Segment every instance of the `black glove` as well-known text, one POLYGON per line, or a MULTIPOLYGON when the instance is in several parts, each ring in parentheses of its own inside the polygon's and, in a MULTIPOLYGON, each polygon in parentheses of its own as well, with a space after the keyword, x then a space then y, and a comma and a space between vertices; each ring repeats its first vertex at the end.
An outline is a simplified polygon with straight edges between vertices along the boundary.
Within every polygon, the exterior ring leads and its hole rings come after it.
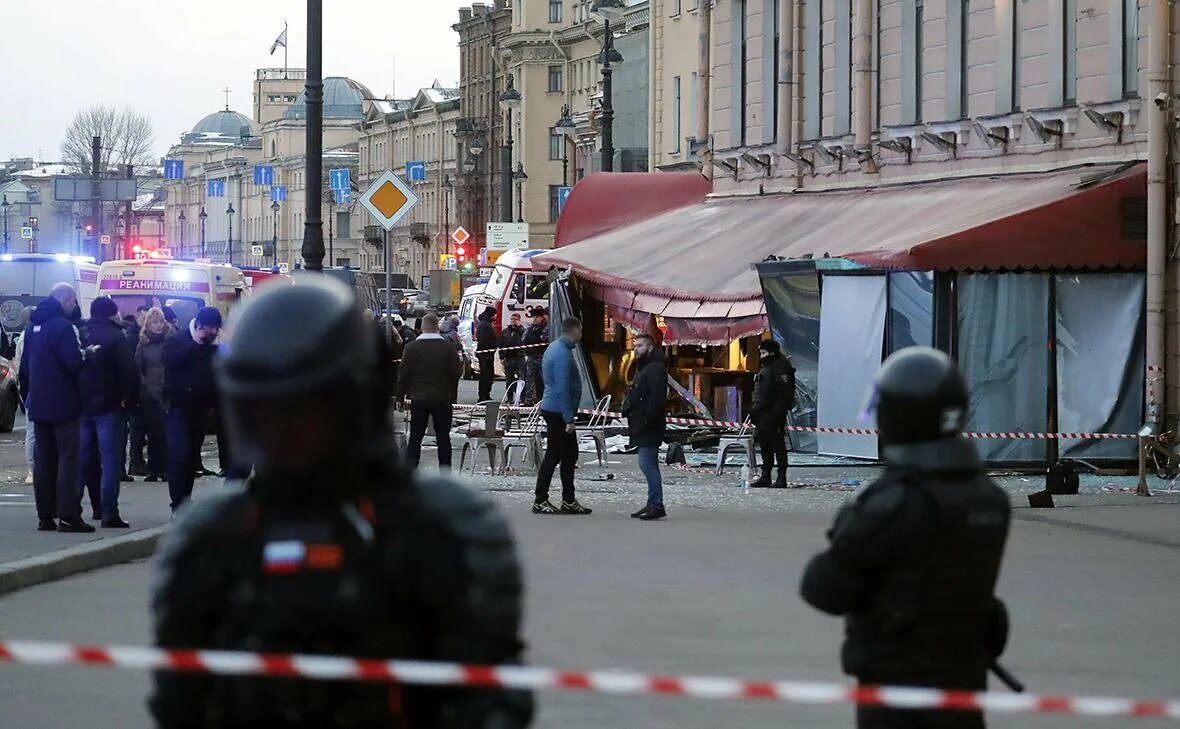
POLYGON ((1010 626, 1008 613, 1003 602, 993 596, 988 619, 988 636, 989 648, 993 658, 998 658, 1005 650, 1009 635, 1010 626))

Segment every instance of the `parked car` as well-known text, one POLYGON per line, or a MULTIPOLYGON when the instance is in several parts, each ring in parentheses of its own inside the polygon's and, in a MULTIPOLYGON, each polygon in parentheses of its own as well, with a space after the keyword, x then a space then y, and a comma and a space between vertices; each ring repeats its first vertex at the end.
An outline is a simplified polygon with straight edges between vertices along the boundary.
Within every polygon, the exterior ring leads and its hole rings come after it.
POLYGON ((18 374, 15 370, 11 361, 0 357, 0 432, 7 433, 14 430, 19 400, 17 378, 18 374))
POLYGON ((429 310, 429 306, 430 298, 428 292, 418 292, 410 302, 405 313, 406 316, 414 318, 424 316, 429 310))

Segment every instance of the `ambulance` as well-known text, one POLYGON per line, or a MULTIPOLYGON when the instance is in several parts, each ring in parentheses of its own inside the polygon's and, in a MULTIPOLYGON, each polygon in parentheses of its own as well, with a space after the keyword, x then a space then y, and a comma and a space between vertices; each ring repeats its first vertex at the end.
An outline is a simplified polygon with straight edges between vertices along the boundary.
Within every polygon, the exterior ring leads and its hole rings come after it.
POLYGON ((186 327, 199 309, 205 306, 213 306, 221 311, 223 318, 228 318, 229 311, 250 289, 241 269, 226 264, 151 257, 141 259, 109 261, 102 264, 99 275, 98 294, 111 297, 118 306, 120 315, 134 315, 140 306, 153 307, 169 306, 176 313, 179 326, 186 327))
POLYGON ((530 258, 547 251, 543 250, 511 250, 501 254, 496 261, 482 292, 475 296, 471 317, 476 320, 487 305, 496 309, 496 329, 499 334, 514 312, 520 314, 523 326, 527 328, 531 322, 529 311, 535 307, 548 307, 549 285, 547 273, 533 271, 530 258))

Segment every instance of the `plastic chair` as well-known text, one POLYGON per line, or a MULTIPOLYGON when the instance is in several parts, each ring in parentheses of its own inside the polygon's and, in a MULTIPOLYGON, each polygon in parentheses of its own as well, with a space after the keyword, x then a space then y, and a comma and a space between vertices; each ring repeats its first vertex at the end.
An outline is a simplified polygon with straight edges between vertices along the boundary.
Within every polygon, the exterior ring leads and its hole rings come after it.
POLYGON ((719 441, 718 460, 715 472, 716 476, 722 474, 728 453, 732 450, 745 450, 749 467, 752 471, 756 466, 756 457, 753 434, 749 433, 751 424, 748 418, 743 424, 736 435, 722 435, 719 441))
POLYGON ((498 457, 503 453, 504 430, 500 428, 499 420, 501 411, 501 404, 495 401, 485 401, 477 404, 477 409, 472 413, 471 423, 463 434, 465 438, 461 453, 459 472, 463 471, 468 451, 472 451, 471 473, 474 477, 479 452, 486 447, 489 454, 489 467, 495 474, 498 457), (477 427, 479 411, 481 407, 483 412, 482 427, 477 427))
POLYGON ((607 412, 610 404, 610 396, 605 396, 596 403, 590 422, 586 426, 576 427, 575 431, 576 435, 588 434, 595 444, 599 466, 606 466, 606 425, 608 418, 607 412))
POLYGON ((504 458, 501 473, 506 473, 511 466, 513 450, 522 449, 535 470, 539 468, 543 451, 542 441, 544 436, 544 429, 539 406, 534 406, 529 411, 519 431, 505 433, 503 443, 504 458))

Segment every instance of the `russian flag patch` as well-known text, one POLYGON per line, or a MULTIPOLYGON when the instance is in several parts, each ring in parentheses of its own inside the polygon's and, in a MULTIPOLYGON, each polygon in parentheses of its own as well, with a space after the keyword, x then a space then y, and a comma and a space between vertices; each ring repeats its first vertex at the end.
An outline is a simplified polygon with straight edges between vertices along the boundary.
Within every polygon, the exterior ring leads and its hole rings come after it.
POLYGON ((301 570, 306 559, 307 551, 306 545, 299 541, 281 541, 267 543, 264 548, 263 557, 264 571, 268 574, 285 574, 297 572, 301 570))

